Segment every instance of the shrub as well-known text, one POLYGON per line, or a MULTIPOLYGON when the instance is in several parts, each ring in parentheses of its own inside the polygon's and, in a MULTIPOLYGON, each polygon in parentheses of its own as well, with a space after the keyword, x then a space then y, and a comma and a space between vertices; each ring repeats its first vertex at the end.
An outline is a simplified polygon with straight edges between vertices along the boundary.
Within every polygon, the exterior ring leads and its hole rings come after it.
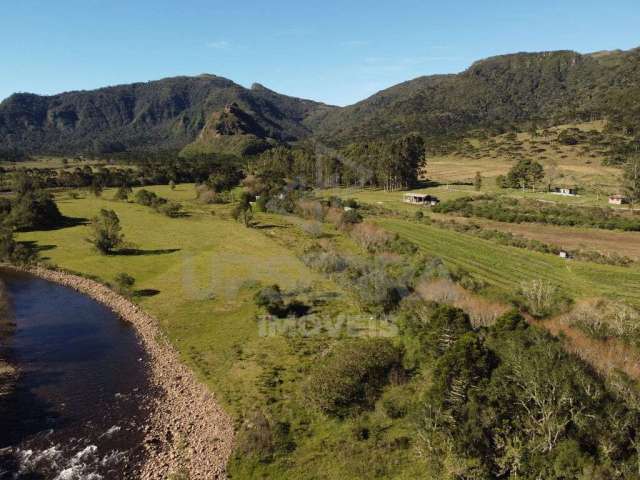
POLYGON ((354 289, 360 301, 365 309, 372 311, 378 311, 386 313, 390 312, 397 307, 405 294, 408 290, 406 285, 402 284, 385 271, 383 267, 379 266, 373 266, 364 271, 355 281, 354 285, 354 289))
POLYGON ((114 200, 120 200, 127 201, 129 196, 132 192, 132 188, 129 186, 122 186, 117 189, 115 196, 114 194, 114 200))
POLYGON ((172 201, 168 201, 169 202, 159 205, 157 209, 158 212, 169 217, 174 218, 180 216, 182 213, 182 208, 181 204, 172 201))
POLYGON ((521 300, 524 308, 532 315, 537 318, 543 318, 560 311, 570 304, 570 299, 563 295, 559 288, 550 282, 545 280, 535 279, 521 284, 519 294, 521 300))
POLYGON ((256 305, 266 310, 271 314, 278 317, 285 315, 286 311, 283 294, 278 284, 274 284, 274 285, 262 288, 255 294, 254 298, 256 305))
POLYGON ((362 247, 366 250, 372 253, 379 251, 385 247, 393 239, 393 235, 389 233, 382 228, 373 223, 365 222, 353 226, 350 233, 351 237, 362 247))
POLYGON ((349 264, 347 260, 338 254, 333 252, 327 252, 319 250, 312 250, 302 255, 302 261, 308 266, 323 273, 329 274, 343 272, 348 268, 349 264))
POLYGON ((135 202, 141 205, 146 206, 153 206, 157 199, 157 195, 153 192, 149 191, 145 189, 140 189, 142 190, 137 191, 135 195, 135 202))
POLYGON ((362 222, 362 217, 357 210, 349 210, 343 212, 340 222, 339 226, 346 229, 358 223, 362 222))
POLYGON ((284 452, 291 451, 295 446, 291 438, 290 425, 285 422, 275 422, 269 419, 263 411, 256 411, 251 413, 238 431, 237 442, 237 451, 242 455, 254 457, 264 462, 270 461, 276 452, 284 452))
MULTIPOLYGON (((280 288, 277 284, 260 289, 255 295, 254 299, 257 306, 265 309, 270 314, 280 318, 284 318, 289 316, 300 317, 308 313, 310 308, 302 302, 294 298, 285 301, 287 296, 280 288)), ((289 297, 294 296, 290 294, 289 297)))
POLYGON ((311 221, 303 224, 302 228, 307 234, 313 238, 319 238, 323 232, 322 228, 322 224, 316 221, 311 221))
POLYGON ((104 254, 108 254, 123 243, 124 237, 121 232, 121 227, 119 219, 115 211, 111 210, 102 209, 98 215, 92 219, 91 226, 92 235, 90 240, 99 251, 104 254))
POLYGON ((382 389, 386 385, 394 372, 401 369, 401 353, 388 339, 351 339, 340 343, 311 371, 304 387, 305 396, 312 406, 326 414, 339 417, 343 417, 363 409, 369 409, 373 407, 382 389))
POLYGON ((23 244, 17 243, 14 238, 13 232, 8 228, 4 228, 0 227, 0 261, 21 265, 33 263, 37 260, 37 252, 27 247, 23 244))
POLYGON ((129 296, 135 283, 135 279, 131 276, 124 272, 122 272, 117 274, 115 278, 115 282, 118 292, 124 295, 129 296))
POLYGON ((302 199, 297 202, 297 208, 301 217, 318 221, 322 221, 324 218, 325 210, 322 204, 318 201, 312 200, 302 199))

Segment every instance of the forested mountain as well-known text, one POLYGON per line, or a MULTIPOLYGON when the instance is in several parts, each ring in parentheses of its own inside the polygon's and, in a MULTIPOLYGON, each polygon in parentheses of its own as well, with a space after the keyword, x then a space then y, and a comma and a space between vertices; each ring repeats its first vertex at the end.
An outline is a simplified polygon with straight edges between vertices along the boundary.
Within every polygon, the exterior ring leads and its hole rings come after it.
POLYGON ((291 141, 314 135, 329 144, 342 145, 356 141, 396 137, 413 132, 429 137, 460 134, 476 128, 483 128, 498 133, 531 123, 549 125, 572 121, 608 117, 630 133, 637 133, 640 115, 640 49, 628 51, 600 52, 586 55, 565 51, 505 55, 479 61, 460 74, 421 77, 392 87, 354 105, 342 108, 328 106, 317 102, 284 96, 257 84, 247 89, 229 80, 212 75, 174 78, 50 96, 15 94, 0 104, 0 150, 16 149, 32 153, 76 153, 86 151, 103 152, 142 149, 178 149, 196 141, 213 115, 234 102, 244 112, 260 138, 291 141))
POLYGON ((631 97, 640 98, 640 49, 626 52, 618 51, 583 55, 569 51, 534 53, 521 53, 495 57, 477 62, 460 74, 421 77, 390 88, 354 105, 328 112, 323 119, 313 125, 315 133, 327 142, 342 143, 399 135, 414 131, 426 136, 461 133, 470 129, 481 127, 503 132, 515 125, 521 126, 527 122, 555 124, 576 120, 588 120, 605 116, 624 116, 629 124, 640 124, 639 110, 631 97))
POLYGON ((182 147, 196 139, 212 113, 234 102, 250 115, 266 136, 282 141, 288 141, 306 137, 311 133, 303 122, 316 111, 333 108, 320 103, 281 95, 257 84, 247 89, 227 79, 211 75, 202 75, 195 77, 176 77, 151 82, 109 87, 91 91, 68 92, 53 96, 40 96, 32 94, 14 94, 0 104, 0 148, 40 153, 73 153, 85 151, 104 152, 141 148, 165 149, 182 147))

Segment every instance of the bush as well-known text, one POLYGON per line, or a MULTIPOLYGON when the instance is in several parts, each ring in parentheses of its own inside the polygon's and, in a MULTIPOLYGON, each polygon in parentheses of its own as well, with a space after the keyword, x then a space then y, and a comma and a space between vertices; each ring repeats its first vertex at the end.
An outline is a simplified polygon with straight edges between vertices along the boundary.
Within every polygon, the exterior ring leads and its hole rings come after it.
POLYGON ((176 202, 169 201, 165 203, 158 206, 157 211, 162 214, 169 217, 173 218, 178 217, 182 214, 182 205, 176 202))
POLYGON ((117 189, 115 196, 114 194, 114 200, 119 200, 124 201, 128 200, 129 195, 132 193, 132 188, 129 186, 122 186, 117 189))
POLYGON ((254 457, 263 462, 270 462, 275 452, 287 452, 296 447, 291 437, 291 429, 289 424, 285 422, 275 422, 271 420, 261 411, 255 411, 250 414, 247 419, 242 425, 238 432, 236 449, 239 454, 247 456, 254 457))
POLYGON ((14 238, 13 232, 9 229, 0 227, 0 261, 3 262, 13 263, 19 265, 29 264, 35 262, 37 259, 37 252, 27 247, 23 244, 17 243, 14 238))
POLYGON ((154 193, 145 189, 140 189, 142 190, 137 191, 135 195, 135 202, 141 205, 146 206, 153 206, 157 200, 158 196, 154 193))
POLYGON ((363 409, 372 409, 383 387, 388 384, 393 373, 401 369, 401 353, 388 339, 351 339, 338 344, 310 373, 304 388, 305 397, 313 407, 328 415, 343 417, 363 409))
POLYGON ((310 219, 318 221, 323 221, 325 212, 323 205, 318 201, 302 199, 297 202, 297 208, 300 215, 304 218, 310 219))
POLYGON ((126 296, 129 296, 135 283, 135 279, 131 276, 124 272, 116 274, 115 281, 118 292, 126 296))
POLYGON ((363 220, 361 215, 355 210, 348 210, 343 213, 341 218, 340 225, 341 228, 348 228, 354 225, 359 223, 363 220))
POLYGON ((302 261, 308 266, 323 273, 328 274, 343 272, 348 268, 349 264, 347 260, 338 254, 333 252, 327 252, 320 250, 312 250, 302 255, 302 261))
POLYGON ((302 227, 303 231, 313 238, 319 238, 323 232, 322 228, 322 224, 316 221, 311 221, 303 224, 302 227))
POLYGON ((388 313, 395 309, 408 291, 407 286, 399 282, 389 274, 381 266, 374 266, 365 271, 355 280, 354 289, 360 301, 365 309, 372 311, 377 311, 388 313))
POLYGON ((124 237, 121 232, 121 228, 119 219, 115 211, 111 210, 102 209, 98 215, 92 219, 91 226, 92 235, 90 240, 99 251, 104 254, 110 253, 116 248, 120 246, 123 242, 124 237))
POLYGON ((269 313, 278 317, 285 316, 286 312, 284 297, 280 288, 276 283, 274 285, 262 288, 255 294, 254 299, 257 306, 265 309, 269 313))
POLYGON ((563 295, 559 288, 555 285, 547 281, 537 279, 521 283, 520 289, 518 293, 523 307, 533 316, 537 318, 543 318, 555 313, 559 313, 571 303, 570 299, 563 295))

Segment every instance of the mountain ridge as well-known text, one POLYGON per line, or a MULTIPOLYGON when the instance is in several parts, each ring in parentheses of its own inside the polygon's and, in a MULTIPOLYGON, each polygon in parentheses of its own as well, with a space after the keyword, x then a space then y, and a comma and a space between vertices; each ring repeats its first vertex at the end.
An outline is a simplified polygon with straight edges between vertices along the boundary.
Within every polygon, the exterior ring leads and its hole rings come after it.
POLYGON ((180 149, 197 140, 212 114, 235 102, 265 132, 262 136, 280 142, 294 142, 313 136, 336 147, 351 142, 398 136, 415 132, 427 137, 459 134, 478 128, 501 131, 529 122, 555 123, 569 119, 601 117, 608 115, 631 116, 630 123, 636 122, 637 112, 625 104, 625 98, 636 98, 640 91, 640 48, 582 54, 569 50, 538 52, 523 52, 493 56, 474 62, 461 73, 422 76, 394 85, 352 105, 342 107, 280 94, 258 83, 246 88, 228 79, 212 74, 170 77, 159 80, 111 86, 93 90, 80 90, 45 96, 27 93, 15 93, 0 103, 0 149, 19 149, 31 153, 61 153, 91 150, 100 153, 128 149, 180 149))

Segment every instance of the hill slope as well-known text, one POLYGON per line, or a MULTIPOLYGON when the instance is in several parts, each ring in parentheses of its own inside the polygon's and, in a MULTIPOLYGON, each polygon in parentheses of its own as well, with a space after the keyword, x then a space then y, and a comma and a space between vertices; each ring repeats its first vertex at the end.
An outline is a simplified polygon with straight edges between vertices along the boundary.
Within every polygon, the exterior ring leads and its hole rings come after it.
POLYGON ((89 150, 106 152, 121 149, 156 148, 181 148, 195 141, 213 114, 234 102, 251 117, 264 137, 282 141, 294 141, 313 135, 326 143, 335 145, 417 132, 427 137, 458 134, 478 128, 487 128, 499 133, 530 121, 551 125, 613 117, 618 124, 640 129, 640 49, 628 51, 597 52, 585 55, 569 51, 522 53, 494 57, 477 62, 460 74, 421 77, 392 87, 354 105, 343 108, 281 95, 257 84, 247 89, 227 79, 211 75, 169 78, 153 82, 116 86, 92 91, 72 92, 47 97, 30 94, 15 94, 0 104, 0 149, 18 149, 33 153, 72 153, 89 150))
POLYGON ((521 53, 495 57, 477 62, 460 74, 421 77, 392 87, 354 105, 329 112, 313 126, 321 139, 335 143, 402 134, 415 131, 427 136, 458 133, 477 127, 490 127, 499 131, 512 125, 534 120, 554 124, 577 120, 588 121, 627 106, 619 100, 631 91, 637 91, 640 85, 640 49, 626 52, 616 51, 583 55, 569 51, 534 53, 521 53))
POLYGON ((332 108, 321 103, 284 96, 271 91, 260 85, 247 89, 227 79, 211 75, 203 75, 195 77, 176 77, 151 82, 109 87, 91 91, 70 92, 52 96, 40 96, 32 94, 14 94, 0 104, 0 148, 17 148, 35 153, 92 151, 144 148, 180 148, 196 139, 211 114, 234 102, 249 114, 264 132, 266 136, 285 141, 303 138, 312 133, 304 124, 305 119, 318 110, 328 110, 332 108))

